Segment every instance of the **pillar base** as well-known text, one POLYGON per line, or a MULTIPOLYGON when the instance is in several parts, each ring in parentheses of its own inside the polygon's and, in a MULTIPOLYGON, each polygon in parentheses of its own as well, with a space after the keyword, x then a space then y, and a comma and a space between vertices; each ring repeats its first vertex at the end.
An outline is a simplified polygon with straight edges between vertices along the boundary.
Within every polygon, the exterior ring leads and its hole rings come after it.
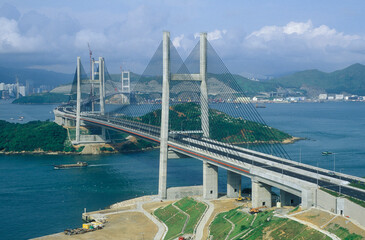
POLYGON ((271 190, 271 186, 268 185, 254 180, 252 180, 252 207, 255 208, 265 206, 269 208, 272 207, 272 201, 271 190))
POLYGON ((227 170, 227 197, 230 198, 237 198, 239 195, 239 191, 241 187, 241 175, 238 174, 234 172, 227 170))
POLYGON ((218 197, 218 167, 210 164, 205 161, 204 163, 203 161, 203 198, 206 199, 217 199, 218 197))

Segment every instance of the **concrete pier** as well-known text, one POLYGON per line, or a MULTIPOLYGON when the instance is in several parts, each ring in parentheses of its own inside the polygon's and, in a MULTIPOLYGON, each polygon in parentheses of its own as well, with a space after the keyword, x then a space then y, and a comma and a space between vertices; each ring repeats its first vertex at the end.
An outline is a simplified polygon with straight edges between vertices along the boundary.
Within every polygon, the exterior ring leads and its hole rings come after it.
POLYGON ((268 185, 257 181, 256 180, 252 180, 252 207, 254 208, 264 206, 268 207, 272 207, 272 203, 271 186, 268 185))
POLYGON ((100 84, 99 88, 100 100, 100 112, 103 116, 105 113, 105 99, 104 101, 105 94, 104 77, 105 79, 104 73, 105 75, 104 68, 104 58, 100 57, 99 58, 99 78, 100 84))
POLYGON ((227 170, 227 197, 230 198, 237 198, 239 194, 239 192, 241 185, 241 175, 238 174, 234 172, 227 170))
POLYGON ((80 57, 77 57, 77 98, 76 123, 76 138, 75 142, 78 143, 80 142, 80 125, 81 107, 81 68, 81 61, 80 57))
POLYGON ((167 199, 167 170, 168 148, 168 143, 169 121, 169 92, 170 70, 170 32, 164 32, 163 35, 163 77, 162 94, 161 121, 160 144, 160 150, 159 173, 159 187, 158 194, 161 199, 167 199))
POLYGON ((218 197, 218 167, 210 164, 204 160, 203 165, 203 198, 206 199, 217 199, 218 197))
POLYGON ((301 202, 301 198, 295 195, 290 193, 283 190, 280 190, 280 197, 281 205, 284 206, 298 206, 301 202))

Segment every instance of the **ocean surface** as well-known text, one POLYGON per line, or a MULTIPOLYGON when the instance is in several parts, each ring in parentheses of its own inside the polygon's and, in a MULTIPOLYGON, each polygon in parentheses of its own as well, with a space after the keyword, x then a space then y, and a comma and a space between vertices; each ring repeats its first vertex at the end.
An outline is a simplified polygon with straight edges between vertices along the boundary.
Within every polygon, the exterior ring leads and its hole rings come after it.
MULTIPOLYGON (((158 168, 159 150, 154 150, 141 153, 95 156, 57 156, 35 155, 0 155, 0 210, 2 214, 0 232, 1 239, 27 239, 63 231, 67 228, 81 227, 81 215, 85 208, 89 211, 102 209, 116 202, 148 194, 156 194, 158 190, 158 168), (78 161, 86 161, 90 164, 88 168, 79 169, 53 170, 52 164, 74 163, 78 161)), ((294 136, 308 138, 284 147, 293 160, 333 170, 358 176, 365 176, 365 103, 355 102, 340 102, 332 103, 267 104, 265 108, 257 109, 267 123, 294 136), (331 156, 324 157, 320 154, 324 151, 330 151, 336 153, 335 158, 331 156)), ((202 185, 202 163, 194 159, 171 159, 168 163, 168 187, 177 186, 202 185)), ((14 105, 4 101, 0 101, 0 119, 16 122, 26 122, 32 120, 42 120, 53 119, 53 105, 14 105), (24 117, 23 121, 18 120, 20 116, 24 117)), ((219 192, 226 192, 226 170, 219 169, 219 192)), ((243 187, 250 187, 250 179, 243 179, 243 187)))

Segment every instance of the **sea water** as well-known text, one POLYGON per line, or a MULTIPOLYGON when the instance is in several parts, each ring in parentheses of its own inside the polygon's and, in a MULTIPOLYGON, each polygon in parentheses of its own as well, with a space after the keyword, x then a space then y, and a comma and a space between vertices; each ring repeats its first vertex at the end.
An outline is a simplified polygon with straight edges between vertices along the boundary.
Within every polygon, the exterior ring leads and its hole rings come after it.
MULTIPOLYGON (((27 239, 63 231, 67 228, 81 227, 81 215, 85 208, 89 211, 103 209, 116 202, 144 195, 157 194, 158 188, 158 170, 159 150, 152 150, 147 152, 93 156, 61 155, 0 155, 0 211, 2 215, 2 226, 0 230, 1 239, 27 239), (74 163, 78 161, 87 161, 90 166, 86 168, 54 170, 52 164, 74 163)), ((257 109, 266 122, 270 125, 297 137, 302 137, 308 139, 284 146, 293 160, 333 170, 335 161, 335 170, 358 176, 365 176, 365 113, 364 109, 365 103, 353 102, 332 103, 267 104, 265 108, 257 109), (324 151, 330 151, 336 153, 335 158, 331 156, 324 157, 320 154, 324 151)), ((194 159, 170 159, 168 163, 167 183, 169 187, 176 186, 202 185, 202 163, 194 159)), ((0 102, 0 119, 18 122, 19 116, 24 116, 24 121, 53 119, 52 113, 53 105, 14 105, 7 102, 0 102)), ((226 171, 219 168, 219 192, 226 192, 226 171)), ((249 179, 243 178, 243 187, 249 187, 249 179)))

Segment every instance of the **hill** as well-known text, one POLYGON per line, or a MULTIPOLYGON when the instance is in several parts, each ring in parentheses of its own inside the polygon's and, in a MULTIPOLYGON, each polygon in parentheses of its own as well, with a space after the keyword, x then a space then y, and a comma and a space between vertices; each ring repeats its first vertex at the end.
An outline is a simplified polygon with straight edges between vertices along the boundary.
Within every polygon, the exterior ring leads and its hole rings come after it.
POLYGON ((326 73, 318 70, 308 70, 299 72, 282 77, 271 80, 270 82, 275 83, 279 86, 286 88, 294 88, 298 89, 302 87, 309 87, 322 90, 328 93, 340 93, 345 92, 358 95, 365 95, 365 66, 361 64, 357 63, 350 66, 344 69, 335 71, 330 73, 326 73))
POLYGON ((38 151, 36 150, 51 151, 63 151, 65 147, 64 145, 67 135, 66 129, 60 126, 53 122, 46 121, 46 122, 37 121, 33 121, 23 124, 15 123, 11 123, 1 120, 0 121, 0 125, 1 129, 0 136, 0 151, 7 152, 38 151))
POLYGON ((18 104, 48 104, 63 103, 67 103, 69 100, 69 95, 65 95, 60 93, 50 93, 49 92, 45 93, 35 94, 31 95, 18 98, 20 99, 16 99, 11 103, 18 104))
MULTIPOLYGON (((259 123, 253 122, 240 118, 235 118, 227 114, 214 109, 209 109, 210 127, 210 138, 224 142, 235 143, 260 143, 272 141, 277 142, 282 142, 293 137, 279 130, 259 123)), ((181 130, 197 130, 201 129, 200 106, 194 103, 185 103, 179 104, 170 107, 170 129, 178 131, 181 130)), ((142 116, 137 119, 140 121, 149 124, 160 126, 161 122, 160 123, 161 110, 159 109, 142 116)))
POLYGON ((15 83, 16 76, 18 76, 19 82, 25 85, 26 81, 31 81, 34 86, 46 85, 55 87, 63 84, 67 84, 73 82, 73 74, 67 74, 50 71, 34 69, 24 69, 10 68, 0 67, 0 81, 8 84, 15 83))

